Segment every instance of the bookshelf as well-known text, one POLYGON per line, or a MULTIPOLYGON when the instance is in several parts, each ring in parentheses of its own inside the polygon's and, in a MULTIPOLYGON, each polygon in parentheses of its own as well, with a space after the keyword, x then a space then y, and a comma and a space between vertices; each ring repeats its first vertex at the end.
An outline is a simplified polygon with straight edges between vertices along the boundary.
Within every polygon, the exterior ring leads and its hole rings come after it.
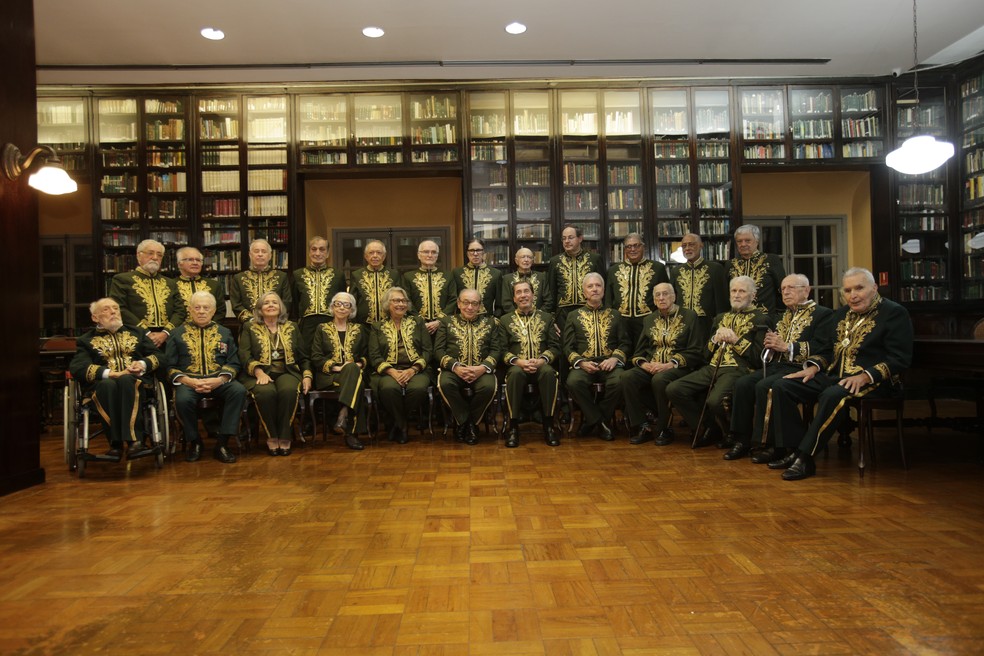
POLYGON ((739 90, 739 96, 741 139, 743 160, 747 162, 772 162, 785 160, 786 156, 785 94, 783 88, 766 88, 746 87, 739 90))
POLYGON ((39 98, 37 102, 38 136, 38 143, 52 147, 62 160, 63 167, 73 178, 78 179, 87 176, 89 165, 88 160, 89 144, 87 102, 82 98, 39 98))
POLYGON ((844 160, 877 159, 884 155, 885 134, 884 91, 883 87, 865 86, 840 87, 839 91, 841 154, 844 160))
MULTIPOLYGON (((622 242, 629 233, 636 232, 645 236, 646 178, 644 171, 645 153, 642 141, 642 97, 639 91, 610 90, 602 93, 602 108, 604 115, 604 223, 607 227, 608 244, 607 249, 609 263, 624 260, 622 242)), ((646 242, 651 244, 653 240, 649 238, 646 242)))
POLYGON ((726 260, 730 258, 731 231, 734 220, 734 186, 731 133, 731 97, 728 88, 694 89, 695 158, 698 217, 697 233, 704 239, 703 257, 712 260, 726 260))
POLYGON ((189 242, 191 217, 189 206, 192 188, 189 183, 188 154, 190 137, 188 129, 188 99, 184 97, 103 97, 96 100, 97 125, 96 174, 98 181, 94 218, 98 226, 99 246, 105 282, 116 273, 132 269, 136 265, 135 248, 142 239, 151 238, 160 241, 168 249, 161 269, 169 275, 176 271, 174 256, 175 247, 189 242))
POLYGON ((597 251, 602 249, 604 239, 601 230, 602 204, 602 192, 600 170, 599 93, 593 90, 562 90, 558 95, 560 118, 559 131, 561 151, 560 174, 562 224, 576 225, 583 231, 584 241, 581 247, 597 251))
POLYGON ((354 161, 357 166, 389 166, 403 163, 403 148, 404 142, 402 94, 359 94, 354 96, 353 111, 355 143, 354 161))
POLYGON ((460 99, 458 92, 446 92, 414 93, 409 94, 409 120, 410 154, 412 163, 436 165, 457 163, 460 159, 460 145, 459 112, 460 99))
POLYGON ((302 95, 297 98, 297 129, 299 160, 299 165, 302 170, 311 169, 341 167, 348 165, 349 127, 349 97, 345 94, 325 94, 323 95, 302 95))
POLYGON ((979 70, 961 82, 959 90, 960 96, 960 125, 961 135, 959 152, 962 189, 959 239, 961 279, 961 295, 965 300, 984 300, 984 71, 979 70))
MULTIPOLYGON (((513 180, 515 191, 514 217, 516 237, 511 252, 508 243, 500 245, 494 258, 487 252, 487 259, 490 265, 512 265, 512 252, 524 246, 533 250, 535 263, 546 263, 554 253, 553 244, 554 215, 553 211, 552 182, 551 114, 552 108, 550 92, 546 91, 515 91, 512 95, 512 112, 514 164, 513 180)), ((598 241, 598 226, 596 222, 593 234, 586 229, 584 235, 586 240, 598 241)))
POLYGON ((270 264, 276 269, 289 270, 289 227, 290 207, 288 191, 288 115, 286 95, 263 95, 259 96, 244 96, 246 129, 245 140, 246 164, 246 199, 247 243, 258 238, 265 238, 270 242, 273 253, 270 264))
POLYGON ((197 101, 198 117, 198 147, 200 171, 200 206, 201 248, 205 261, 203 269, 207 275, 217 275, 227 291, 229 277, 243 269, 245 251, 248 245, 244 240, 243 166, 245 162, 240 146, 242 101, 238 94, 199 97, 197 101))
POLYGON ((657 249, 659 258, 667 262, 673 250, 673 242, 679 242, 683 235, 691 230, 692 218, 692 190, 691 107, 688 89, 650 90, 650 113, 653 142, 653 159, 654 205, 657 224, 657 249))
POLYGON ((510 186, 510 162, 507 143, 507 92, 476 92, 469 95, 469 117, 470 139, 469 147, 471 236, 486 240, 486 258, 491 265, 504 266, 509 264, 510 217, 513 196, 510 186))
MULTIPOLYGON (((943 166, 931 172, 920 175, 896 174, 897 228, 899 236, 898 265, 898 300, 906 303, 951 300, 952 291, 949 280, 950 242, 950 218, 948 192, 948 166, 943 166)), ((896 142, 899 146, 904 140, 917 134, 931 134, 942 138, 946 133, 946 97, 944 88, 920 87, 920 103, 906 102, 912 96, 903 91, 896 101, 896 142)))
POLYGON ((790 133, 792 141, 792 159, 799 160, 833 159, 835 155, 835 104, 834 89, 830 87, 790 87, 789 98, 790 133))

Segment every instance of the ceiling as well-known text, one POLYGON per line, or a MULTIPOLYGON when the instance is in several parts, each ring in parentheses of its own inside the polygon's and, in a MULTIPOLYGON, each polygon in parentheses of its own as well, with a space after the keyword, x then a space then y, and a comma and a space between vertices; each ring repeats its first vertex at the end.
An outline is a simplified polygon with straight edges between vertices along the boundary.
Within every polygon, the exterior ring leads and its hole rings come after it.
MULTIPOLYGON (((403 80, 573 79, 766 78, 881 76, 913 67, 911 0, 675 0, 190 0, 34 0, 39 85, 280 83, 403 80), (227 39, 216 43, 202 38, 198 30, 207 26, 223 29, 227 39), (521 36, 508 35, 502 27, 513 20, 525 23, 529 30, 521 36), (379 39, 364 38, 360 29, 370 25, 382 26, 387 34, 379 39)), ((923 0, 918 19, 919 63, 937 65, 964 60, 984 50, 984 0, 923 0)))

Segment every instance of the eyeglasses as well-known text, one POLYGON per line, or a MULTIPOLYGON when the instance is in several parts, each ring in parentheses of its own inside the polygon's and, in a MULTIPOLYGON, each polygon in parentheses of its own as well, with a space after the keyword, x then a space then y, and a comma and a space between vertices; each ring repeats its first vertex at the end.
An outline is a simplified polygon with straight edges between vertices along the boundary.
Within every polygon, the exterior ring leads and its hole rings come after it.
POLYGON ((163 259, 164 255, 164 251, 140 251, 141 254, 152 257, 163 259))
POLYGON ((643 244, 639 243, 628 243, 624 244, 624 249, 631 249, 642 248, 643 244))
POLYGON ((423 255, 438 255, 438 251, 436 250, 420 250, 419 249, 418 254, 423 255))
POLYGON ((203 259, 201 258, 183 258, 179 261, 185 262, 198 263, 203 263, 203 259))
POLYGON ((481 305, 481 301, 460 300, 459 303, 464 306, 469 307, 477 307, 477 306, 481 305))
POLYGON ((334 307, 341 308, 349 308, 349 310, 352 306, 353 305, 349 302, 345 301, 336 301, 332 303, 333 308, 334 307))
POLYGON ((408 300, 404 298, 394 298, 390 300, 391 305, 392 304, 407 304, 408 300))
POLYGON ((481 248, 477 248, 479 249, 468 249, 467 252, 471 254, 476 254, 483 253, 485 249, 481 248))

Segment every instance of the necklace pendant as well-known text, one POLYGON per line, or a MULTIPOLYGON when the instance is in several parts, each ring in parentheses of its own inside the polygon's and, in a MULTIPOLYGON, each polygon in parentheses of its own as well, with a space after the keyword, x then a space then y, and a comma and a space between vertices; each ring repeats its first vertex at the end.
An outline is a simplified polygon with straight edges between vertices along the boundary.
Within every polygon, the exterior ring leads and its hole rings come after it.
POLYGON ((280 352, 277 348, 272 351, 271 357, 274 359, 279 359, 281 356, 280 352))

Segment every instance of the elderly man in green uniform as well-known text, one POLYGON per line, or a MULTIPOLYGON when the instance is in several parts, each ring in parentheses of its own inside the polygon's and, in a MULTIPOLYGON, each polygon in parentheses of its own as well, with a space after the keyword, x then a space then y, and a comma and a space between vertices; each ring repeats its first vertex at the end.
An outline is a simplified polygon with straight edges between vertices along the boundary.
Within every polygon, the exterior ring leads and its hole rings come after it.
POLYGON ((495 370, 502 353, 502 337, 498 320, 489 313, 481 314, 482 301, 479 292, 474 289, 464 289, 459 293, 458 300, 459 313, 444 320, 435 337, 435 356, 439 364, 438 388, 457 424, 455 435, 457 440, 473 445, 478 442, 477 426, 496 393, 497 385, 495 370), (472 398, 466 398, 464 391, 467 386, 472 390, 472 398))
POLYGON ((345 277, 337 268, 329 267, 327 263, 330 247, 325 237, 315 236, 309 242, 308 256, 309 262, 307 266, 298 269, 293 272, 294 295, 301 339, 307 352, 311 353, 312 343, 318 326, 331 320, 330 301, 339 292, 345 291, 345 277))
POLYGON ((614 437, 609 424, 617 404, 622 398, 621 378, 623 368, 632 350, 619 313, 613 309, 604 307, 604 280, 600 273, 591 272, 585 275, 582 285, 582 294, 586 302, 568 315, 563 332, 563 351, 569 365, 566 386, 582 412, 582 423, 578 435, 583 437, 595 432, 602 440, 611 441, 614 437), (591 389, 594 382, 604 383, 605 391, 600 402, 595 401, 591 389))
POLYGON ((516 310, 513 297, 513 291, 515 283, 521 281, 529 281, 533 291, 533 301, 535 309, 547 309, 553 305, 550 299, 546 273, 533 270, 534 256, 532 249, 523 247, 517 250, 514 259, 517 268, 513 272, 502 275, 500 289, 499 306, 503 314, 516 310))
MULTIPOLYGON (((185 460, 191 463, 200 460, 204 445, 198 430, 198 401, 204 397, 218 398, 223 402, 221 420, 216 432, 217 441, 212 455, 222 463, 233 463, 237 458, 227 449, 229 438, 237 433, 243 408, 246 402, 246 389, 236 378, 240 371, 237 344, 230 331, 212 320, 216 309, 216 298, 208 291, 197 291, 190 298, 190 320, 175 330, 167 345, 168 378, 175 387, 175 410, 181 422, 188 448, 185 460)), ((206 418, 206 426, 212 422, 210 418, 206 418)))
POLYGON ((164 356, 144 330, 124 325, 118 303, 113 298, 102 298, 90 304, 90 312, 96 327, 77 338, 77 351, 70 364, 69 369, 74 379, 82 386, 83 396, 92 398, 105 426, 110 445, 109 451, 100 458, 118 462, 122 457, 123 442, 128 442, 128 459, 158 454, 158 445, 147 449, 143 443, 143 420, 138 406, 144 394, 142 377, 163 365, 164 356))
POLYGON ((731 425, 732 449, 723 456, 725 460, 739 459, 748 454, 754 441, 763 441, 768 447, 752 457, 753 463, 764 464, 785 456, 785 448, 776 445, 775 422, 770 421, 772 408, 771 391, 775 382, 787 375, 802 370, 808 361, 829 362, 832 344, 832 309, 817 305, 810 297, 810 281, 803 274, 791 274, 782 279, 781 292, 786 309, 774 330, 765 333, 763 357, 766 369, 762 374, 755 372, 738 379, 734 387, 731 425))
POLYGON ((513 282, 513 302, 516 308, 501 318, 505 354, 503 360, 508 367, 505 378, 507 411, 510 421, 510 428, 504 445, 510 449, 519 446, 520 422, 527 383, 532 383, 537 391, 541 409, 544 440, 550 446, 558 446, 559 442, 553 427, 553 418, 559 390, 559 375, 554 365, 560 356, 560 345, 554 326, 553 316, 548 312, 536 308, 534 300, 535 296, 531 280, 523 279, 513 282))
POLYGON ((653 290, 657 284, 669 282, 665 266, 646 257, 643 237, 637 233, 630 233, 623 240, 624 262, 613 264, 608 270, 606 282, 606 305, 617 310, 620 314, 632 345, 636 344, 642 331, 643 320, 655 310, 653 290))
POLYGON ((781 281, 786 275, 784 268, 778 256, 760 252, 761 232, 757 225, 747 224, 736 229, 734 239, 738 256, 729 261, 728 274, 730 279, 740 276, 747 276, 752 278, 756 286, 756 298, 760 308, 768 314, 773 322, 777 321, 783 310, 780 291, 781 281))
POLYGON ((902 306, 880 296, 874 277, 868 269, 851 268, 843 276, 842 289, 846 304, 834 312, 833 356, 827 367, 823 362, 807 360, 808 366, 777 381, 773 388, 773 399, 778 432, 784 441, 800 438, 795 450, 784 458, 769 463, 770 469, 784 469, 783 480, 799 480, 815 475, 814 456, 828 441, 848 412, 847 400, 851 398, 889 396, 899 391, 895 387, 898 377, 911 364, 913 349, 913 327, 907 310, 902 306), (807 426, 800 415, 799 404, 816 402, 817 406, 813 421, 807 426))
POLYGON ((417 315, 424 320, 426 329, 432 340, 442 321, 447 315, 445 309, 452 299, 451 290, 452 286, 451 278, 447 272, 438 269, 437 264, 440 254, 439 244, 432 240, 424 240, 419 244, 417 253, 419 266, 416 270, 406 272, 402 279, 402 286, 410 296, 412 308, 411 314, 417 315))
POLYGON ((693 444, 697 447, 705 446, 713 442, 730 424, 723 399, 732 392, 736 380, 759 367, 764 335, 768 325, 768 316, 755 306, 756 290, 754 281, 748 276, 739 276, 730 282, 731 310, 716 317, 712 327, 713 332, 705 348, 704 360, 708 364, 667 386, 667 393, 672 403, 696 433, 699 427, 702 405, 706 402, 708 414, 703 426, 706 430, 693 444))
POLYGON ((485 261, 485 241, 479 238, 474 238, 466 246, 467 263, 463 266, 455 268, 452 272, 450 289, 451 299, 445 309, 447 314, 453 314, 460 292, 465 289, 474 289, 478 291, 482 302, 479 314, 500 315, 501 311, 496 306, 500 289, 501 274, 499 270, 488 266, 485 261))
POLYGON ((206 291, 212 294, 217 303, 221 303, 220 316, 225 316, 225 293, 220 282, 213 278, 206 278, 201 275, 204 263, 203 254, 196 248, 187 246, 178 250, 176 254, 179 276, 174 282, 179 297, 172 322, 175 327, 180 327, 190 317, 190 299, 195 292, 206 291))
POLYGON ((582 306, 585 300, 582 282, 587 274, 592 272, 604 275, 601 257, 596 253, 582 249, 583 231, 579 226, 568 225, 562 230, 561 237, 564 252, 552 257, 548 263, 547 284, 551 300, 543 308, 554 313, 557 325, 562 331, 567 314, 582 306))
POLYGON ((622 384, 627 418, 635 434, 630 440, 630 444, 641 444, 654 439, 659 446, 670 444, 674 438, 672 430, 669 426, 670 405, 666 390, 670 383, 686 375, 701 364, 702 333, 695 313, 676 304, 676 297, 673 287, 664 281, 654 286, 653 295, 656 311, 645 318, 632 360, 634 366, 623 374, 622 384), (656 414, 656 425, 652 428, 646 420, 647 409, 656 414))
POLYGON ((292 298, 287 273, 273 268, 271 263, 273 252, 267 239, 254 239, 249 246, 250 268, 233 276, 230 286, 230 298, 233 313, 240 322, 246 323, 254 318, 253 310, 259 299, 269 292, 276 292, 286 307, 290 307, 292 298))
POLYGON ((694 233, 687 233, 682 239, 681 248, 686 261, 681 265, 671 268, 670 275, 680 307, 696 313, 701 334, 700 343, 705 342, 709 336, 713 318, 729 310, 728 278, 721 264, 704 259, 702 255, 703 242, 700 236, 694 233))
POLYGON ((356 316, 358 321, 367 324, 374 324, 387 318, 383 308, 382 299, 387 290, 398 285, 398 272, 385 266, 386 256, 386 246, 378 240, 369 240, 364 249, 364 258, 367 265, 352 272, 348 291, 356 298, 356 316))
POLYGON ((159 242, 150 239, 140 242, 136 248, 137 267, 134 271, 116 274, 112 279, 109 294, 118 304, 124 324, 142 329, 158 348, 163 348, 171 330, 176 327, 171 320, 175 315, 178 301, 176 289, 172 280, 162 275, 160 271, 165 254, 165 247, 159 242))

